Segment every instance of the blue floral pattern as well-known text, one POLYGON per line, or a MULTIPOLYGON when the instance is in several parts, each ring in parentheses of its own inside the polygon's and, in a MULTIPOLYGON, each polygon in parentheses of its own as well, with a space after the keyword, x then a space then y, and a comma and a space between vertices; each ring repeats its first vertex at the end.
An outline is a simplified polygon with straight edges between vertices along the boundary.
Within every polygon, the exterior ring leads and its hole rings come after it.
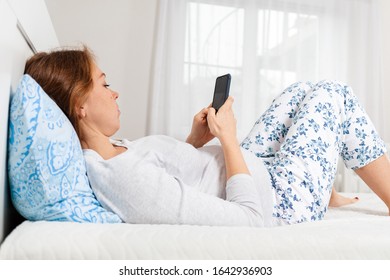
POLYGON ((381 156, 386 152, 385 144, 379 136, 372 123, 349 86, 338 82, 325 80, 315 84, 308 82, 302 82, 294 83, 282 92, 273 102, 269 108, 258 120, 249 134, 241 144, 243 148, 249 150, 264 161, 271 175, 273 188, 276 203, 273 210, 273 215, 276 224, 292 224, 307 221, 314 221, 323 219, 327 209, 336 172, 338 160, 341 156, 346 166, 353 169, 362 167, 381 156))
POLYGON ((119 217, 103 208, 96 199, 90 187, 80 143, 71 123, 55 103, 29 75, 23 75, 18 88, 11 101, 10 110, 8 152, 8 171, 12 202, 21 215, 30 220, 40 220, 112 223, 122 222, 119 217))

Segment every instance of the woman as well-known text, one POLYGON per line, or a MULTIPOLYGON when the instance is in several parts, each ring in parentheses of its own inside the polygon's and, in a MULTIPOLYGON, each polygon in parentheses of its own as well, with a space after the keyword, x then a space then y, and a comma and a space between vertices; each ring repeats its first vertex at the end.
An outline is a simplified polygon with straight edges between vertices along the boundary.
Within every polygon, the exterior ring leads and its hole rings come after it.
POLYGON ((30 74, 59 105, 74 125, 84 151, 90 183, 98 199, 103 206, 118 214, 127 223, 148 223, 271 226, 304 222, 323 219, 333 192, 331 205, 337 206, 355 201, 340 196, 332 189, 338 158, 342 156, 346 165, 354 170, 390 208, 390 163, 385 153, 384 144, 348 86, 326 81, 317 84, 305 83, 296 83, 285 90, 255 124, 247 138, 240 145, 236 136, 236 123, 232 108, 234 100, 231 96, 217 113, 210 107, 203 109, 194 117, 192 129, 185 143, 166 136, 149 136, 131 142, 127 140, 114 141, 109 138, 120 128, 120 113, 117 103, 118 93, 110 89, 104 74, 96 64, 91 53, 86 47, 80 50, 61 50, 48 53, 40 53, 27 60, 25 73, 30 74), (218 138, 222 145, 204 146, 214 137, 218 138))

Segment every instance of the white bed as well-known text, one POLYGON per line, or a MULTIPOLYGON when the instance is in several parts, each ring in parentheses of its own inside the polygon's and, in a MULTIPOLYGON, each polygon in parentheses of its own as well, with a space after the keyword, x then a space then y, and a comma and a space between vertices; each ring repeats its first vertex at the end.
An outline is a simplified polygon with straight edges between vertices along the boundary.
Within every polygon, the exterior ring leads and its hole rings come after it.
MULTIPOLYGON (((9 97, 15 89, 16 84, 21 76, 25 59, 32 54, 34 50, 44 50, 57 40, 54 33, 43 1, 33 1, 41 6, 42 18, 48 19, 43 27, 41 21, 24 21, 23 9, 19 9, 15 3, 27 3, 32 1, 0 0, 0 34, 8 34, 0 39, 0 94, 2 102, 0 104, 0 193, 0 259, 390 259, 390 219, 387 215, 386 206, 373 194, 358 194, 360 201, 353 205, 336 209, 330 209, 324 221, 274 228, 220 227, 165 225, 97 224, 61 222, 37 222, 23 221, 13 208, 10 199, 7 182, 6 161, 6 151, 9 97), (42 38, 33 36, 38 33, 46 35, 44 40, 53 39, 42 43, 42 38)), ((346 194, 352 196, 357 194, 346 194)))
POLYGON ((221 227, 165 225, 95 224, 87 224, 56 222, 33 222, 25 221, 12 232, 1 246, 0 259, 141 259, 243 259, 365 259, 390 259, 390 219, 386 214, 386 206, 375 196, 371 194, 359 194, 361 200, 356 204, 344 207, 331 209, 324 221, 273 228, 221 227))

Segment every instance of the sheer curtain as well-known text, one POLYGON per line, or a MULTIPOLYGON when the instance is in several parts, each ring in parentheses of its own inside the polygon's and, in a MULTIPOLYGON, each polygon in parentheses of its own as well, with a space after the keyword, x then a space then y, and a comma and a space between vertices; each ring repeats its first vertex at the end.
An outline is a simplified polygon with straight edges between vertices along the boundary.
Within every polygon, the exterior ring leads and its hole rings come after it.
POLYGON ((231 93, 235 98, 234 108, 238 126, 238 138, 243 139, 258 117, 269 105, 275 96, 288 85, 299 80, 318 81, 324 79, 341 80, 351 85, 381 134, 385 135, 385 121, 384 114, 386 106, 382 88, 380 37, 378 14, 378 5, 377 0, 201 0, 159 0, 157 26, 155 42, 148 125, 148 134, 165 134, 184 140, 190 131, 193 115, 211 102, 216 77, 228 73, 232 74, 231 93))

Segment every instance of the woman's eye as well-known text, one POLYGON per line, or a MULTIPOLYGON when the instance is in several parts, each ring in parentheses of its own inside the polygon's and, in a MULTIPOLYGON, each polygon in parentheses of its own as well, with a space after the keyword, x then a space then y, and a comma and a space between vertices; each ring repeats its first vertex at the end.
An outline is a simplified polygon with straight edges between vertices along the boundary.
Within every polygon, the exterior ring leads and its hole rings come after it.
POLYGON ((104 84, 104 87, 108 88, 109 86, 110 88, 110 84, 104 84))

